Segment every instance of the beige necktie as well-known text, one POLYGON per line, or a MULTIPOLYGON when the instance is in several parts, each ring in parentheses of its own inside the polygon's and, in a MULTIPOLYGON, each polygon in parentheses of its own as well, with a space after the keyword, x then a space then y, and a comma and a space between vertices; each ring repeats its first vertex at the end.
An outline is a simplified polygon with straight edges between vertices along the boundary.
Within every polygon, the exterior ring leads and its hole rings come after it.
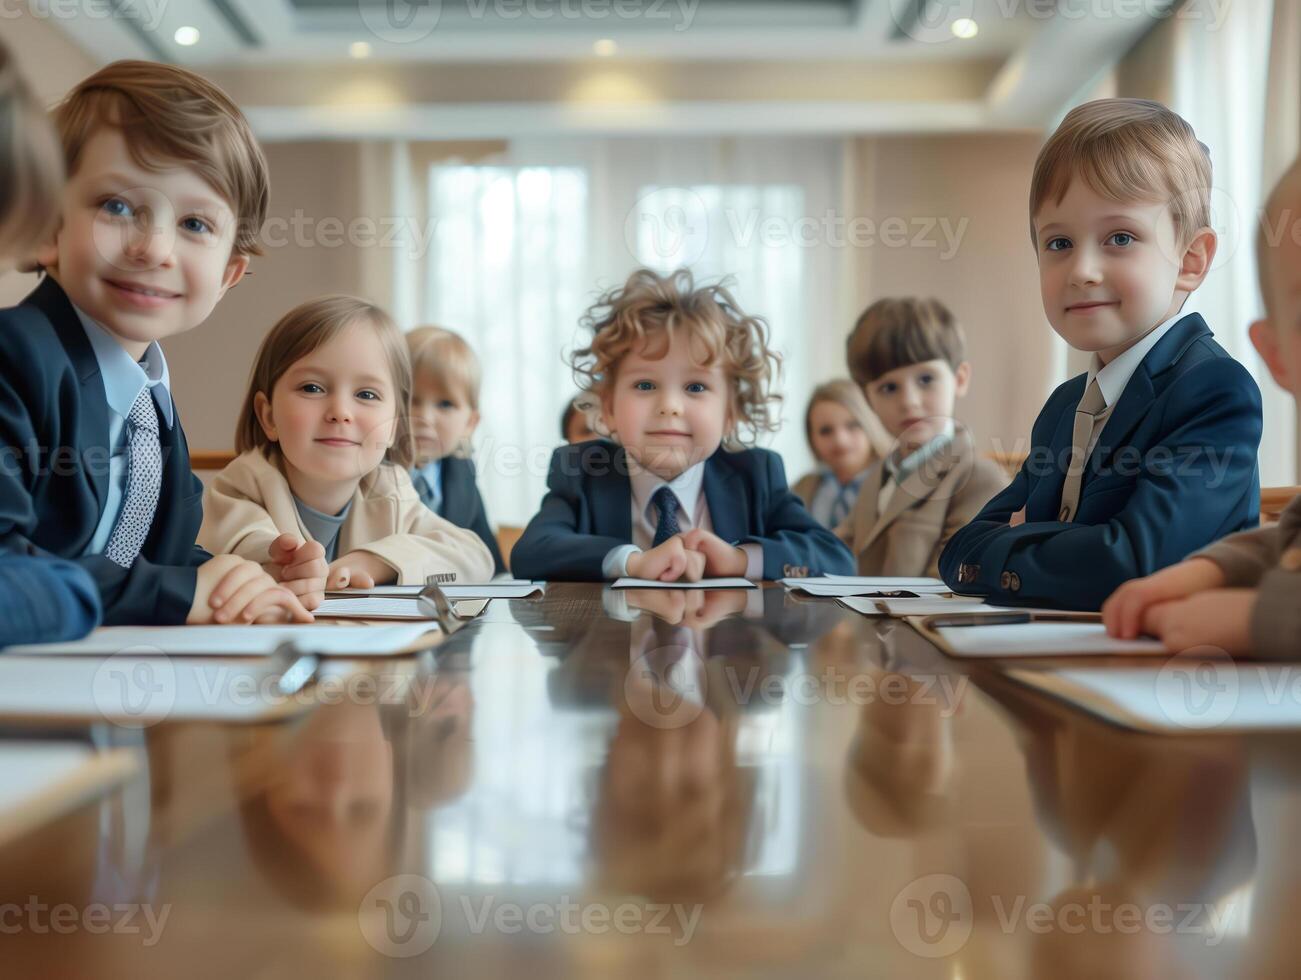
POLYGON ((1072 454, 1063 488, 1059 521, 1072 522, 1078 508, 1083 474, 1096 429, 1105 419, 1108 413, 1103 395, 1095 377, 1089 385, 1076 410, 1072 441, 1072 454))

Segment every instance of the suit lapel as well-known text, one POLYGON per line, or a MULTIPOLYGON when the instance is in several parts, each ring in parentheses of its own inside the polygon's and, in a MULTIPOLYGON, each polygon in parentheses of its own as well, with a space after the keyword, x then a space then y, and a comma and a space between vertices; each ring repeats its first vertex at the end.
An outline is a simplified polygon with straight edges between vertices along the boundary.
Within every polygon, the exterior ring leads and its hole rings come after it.
MULTIPOLYGON (((604 476, 592 478, 589 483, 592 513, 593 533, 600 535, 619 538, 628 541, 632 541, 632 528, 631 509, 632 505, 631 484, 625 450, 619 446, 612 454, 608 464, 599 464, 593 461, 593 465, 609 465, 609 472, 604 476)), ((588 454, 581 454, 578 459, 586 459, 588 454)))
POLYGON ((714 534, 728 543, 738 541, 752 534, 747 495, 737 486, 738 477, 734 470, 723 461, 721 450, 706 460, 703 479, 703 488, 714 534))
POLYGON ((442 495, 440 515, 457 526, 464 527, 469 523, 468 505, 470 496, 465 491, 468 473, 468 468, 463 460, 456 457, 448 457, 443 461, 442 484, 442 495))
POLYGON ((862 547, 867 547, 905 511, 928 499, 945 477, 963 458, 965 443, 956 442, 923 463, 911 472, 899 483, 887 504, 886 510, 878 515, 862 547))

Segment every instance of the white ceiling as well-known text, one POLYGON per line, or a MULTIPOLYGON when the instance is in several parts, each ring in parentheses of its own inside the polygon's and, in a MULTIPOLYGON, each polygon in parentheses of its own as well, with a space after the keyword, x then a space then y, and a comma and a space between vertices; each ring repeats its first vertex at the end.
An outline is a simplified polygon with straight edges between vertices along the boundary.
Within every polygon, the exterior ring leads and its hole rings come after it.
POLYGON ((1069 98, 1091 84, 1156 23, 1173 0, 561 0, 23 0, 103 62, 125 57, 157 58, 200 69, 222 81, 227 74, 244 82, 239 96, 265 136, 343 136, 377 132, 400 136, 445 122, 449 136, 512 135, 501 127, 547 125, 547 132, 678 128, 746 130, 937 131, 1043 127, 1069 98), (901 80, 928 69, 949 74, 965 63, 993 65, 993 71, 973 71, 969 90, 937 99, 878 87, 860 97, 832 90, 812 99, 764 99, 712 108, 711 91, 660 101, 655 113, 621 112, 619 99, 567 113, 560 102, 541 107, 528 91, 504 102, 498 92, 478 106, 461 96, 448 108, 435 98, 408 105, 399 84, 368 113, 354 102, 332 114, 328 97, 284 103, 276 85, 257 85, 258 73, 319 76, 321 93, 342 80, 363 81, 454 64, 546 65, 597 72, 644 64, 756 62, 817 65, 829 62, 899 72, 901 80), (969 41, 955 38, 950 26, 958 18, 974 19, 980 32, 969 41), (197 27, 200 42, 187 48, 174 41, 179 27, 197 27), (594 43, 607 38, 618 46, 613 57, 596 58, 594 43), (356 41, 369 44, 369 57, 361 61, 348 56, 356 41))

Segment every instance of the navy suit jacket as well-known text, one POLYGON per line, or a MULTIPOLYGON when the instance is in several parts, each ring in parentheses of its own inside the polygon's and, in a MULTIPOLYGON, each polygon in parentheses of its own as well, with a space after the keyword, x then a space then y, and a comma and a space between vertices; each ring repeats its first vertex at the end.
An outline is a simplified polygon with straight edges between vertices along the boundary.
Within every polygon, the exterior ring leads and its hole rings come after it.
POLYGON ((472 460, 450 456, 442 460, 440 469, 442 498, 439 515, 459 527, 471 530, 477 534, 492 554, 494 565, 494 574, 502 574, 506 569, 496 537, 490 525, 482 498, 477 486, 475 466, 472 460))
POLYGON ((2 554, 0 558, 0 647, 9 645, 76 640, 85 636, 98 624, 100 617, 98 590, 85 571, 73 563, 45 556, 2 554))
MULTIPOLYGON (((632 494, 626 452, 611 442, 596 440, 557 449, 551 460, 547 495, 512 552, 513 573, 529 579, 603 581, 602 563, 611 549, 632 542, 632 494)), ((727 542, 757 543, 763 547, 763 579, 854 573, 853 557, 836 535, 813 519, 797 496, 789 490, 780 456, 762 448, 730 453, 720 449, 704 463, 703 488, 714 533, 727 542)))
POLYGON ((15 550, 34 549, 81 564, 97 585, 106 624, 183 624, 193 602, 197 567, 211 556, 194 545, 202 518, 202 485, 191 471, 188 450, 178 414, 170 430, 160 417, 159 434, 163 463, 161 490, 151 529, 139 556, 130 568, 123 568, 101 555, 83 556, 99 523, 107 494, 109 469, 109 409, 97 359, 74 308, 57 282, 48 277, 19 305, 0 312, 0 543, 15 550))
POLYGON ((1261 394, 1250 373, 1222 349, 1199 314, 1181 318, 1142 360, 1120 397, 1084 470, 1079 507, 1072 523, 1059 521, 1062 490, 1071 453, 1075 410, 1084 393, 1088 375, 1080 375, 1057 388, 1034 423, 1030 456, 1011 484, 950 540, 941 557, 940 572, 952 589, 1003 604, 1094 610, 1123 582, 1161 570, 1223 536, 1258 524, 1260 494, 1257 455, 1262 431, 1261 394), (1012 529, 1008 520, 1024 507, 1026 523, 1012 529))

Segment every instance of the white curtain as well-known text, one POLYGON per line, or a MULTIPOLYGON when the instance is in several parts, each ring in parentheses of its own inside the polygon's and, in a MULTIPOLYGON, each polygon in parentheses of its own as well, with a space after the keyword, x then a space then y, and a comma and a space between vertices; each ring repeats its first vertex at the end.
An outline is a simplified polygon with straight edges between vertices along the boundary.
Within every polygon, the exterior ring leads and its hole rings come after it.
MULTIPOLYGON (((1263 312, 1257 281, 1254 241, 1264 196, 1268 191, 1266 164, 1267 102, 1273 10, 1271 2, 1238 2, 1231 4, 1219 29, 1210 30, 1202 18, 1174 18, 1175 41, 1174 108, 1192 124, 1202 142, 1209 145, 1214 169, 1213 220, 1220 237, 1219 251, 1212 272, 1187 307, 1203 313, 1223 346, 1252 370, 1260 384, 1264 400, 1265 427, 1260 454, 1262 485, 1269 486, 1293 484, 1297 476, 1296 412, 1292 397, 1277 388, 1250 343, 1247 328, 1263 312)), ((1276 100, 1290 103, 1295 114, 1299 92, 1276 92, 1276 100)), ((1296 0, 1277 0, 1281 4, 1295 6, 1296 0)))
POLYGON ((734 294, 744 309, 768 319, 774 345, 782 355, 783 428, 762 442, 783 454, 792 481, 812 465, 801 426, 805 402, 814 383, 844 372, 842 351, 816 341, 839 316, 838 296, 843 287, 843 145, 835 139, 624 139, 515 141, 499 159, 467 166, 442 164, 411 170, 433 223, 422 276, 397 287, 396 307, 417 310, 416 319, 460 330, 484 359, 483 417, 475 448, 485 501, 495 522, 522 525, 535 511, 545 488, 546 462, 560 440, 559 416, 575 387, 563 355, 584 341, 577 319, 599 292, 622 282, 640 264, 663 271, 689 265, 701 279, 734 276, 734 294))

